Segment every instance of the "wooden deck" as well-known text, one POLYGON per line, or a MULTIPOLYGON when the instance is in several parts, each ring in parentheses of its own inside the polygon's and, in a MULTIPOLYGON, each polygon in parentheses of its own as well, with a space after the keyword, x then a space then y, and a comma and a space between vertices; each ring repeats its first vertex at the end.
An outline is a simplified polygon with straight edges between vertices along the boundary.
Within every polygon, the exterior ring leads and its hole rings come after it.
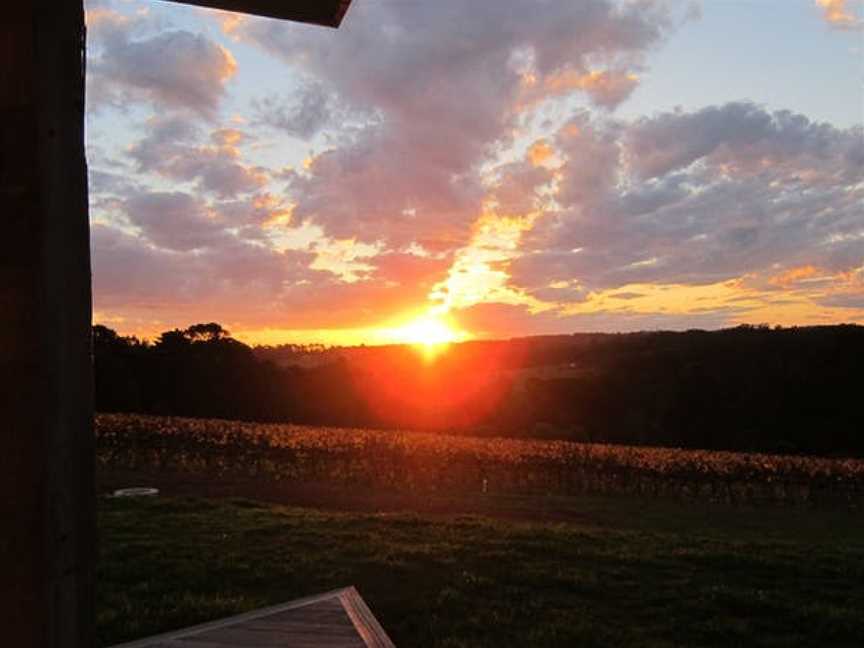
POLYGON ((187 628, 182 630, 115 646, 114 648, 251 648, 260 647, 277 648, 396 648, 353 586, 318 595, 187 628))

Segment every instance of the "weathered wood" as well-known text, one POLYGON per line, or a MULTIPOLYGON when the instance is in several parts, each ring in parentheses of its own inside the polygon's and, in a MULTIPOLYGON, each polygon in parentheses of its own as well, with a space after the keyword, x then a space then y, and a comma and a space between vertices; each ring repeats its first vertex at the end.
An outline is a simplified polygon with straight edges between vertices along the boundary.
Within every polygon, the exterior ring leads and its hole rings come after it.
POLYGON ((231 11, 265 16, 338 28, 352 0, 167 0, 177 2, 231 11))
POLYGON ((340 599, 345 609, 367 646, 371 648, 392 648, 393 644, 384 630, 363 600, 355 588, 351 587, 342 591, 340 599))
POLYGON ((296 648, 395 648, 392 642, 364 602, 355 588, 350 587, 259 610, 157 636, 120 645, 113 648, 240 648, 290 646, 296 648))
POLYGON ((90 280, 86 169, 84 158, 84 14, 81 0, 24 0, 5 6, 0 29, 0 201, 2 217, 0 243, 0 409, 4 418, 0 438, 0 603, 4 646, 60 648, 92 646, 93 637, 92 591, 95 543, 90 344, 90 280))

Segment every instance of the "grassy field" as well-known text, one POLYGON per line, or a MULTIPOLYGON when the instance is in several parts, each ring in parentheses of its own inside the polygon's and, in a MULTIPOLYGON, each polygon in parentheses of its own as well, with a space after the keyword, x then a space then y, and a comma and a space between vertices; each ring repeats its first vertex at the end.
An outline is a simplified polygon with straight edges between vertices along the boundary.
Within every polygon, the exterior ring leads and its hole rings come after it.
POLYGON ((569 511, 565 521, 521 520, 500 516, 492 499, 484 515, 353 512, 288 507, 236 499, 169 498, 101 499, 98 631, 103 646, 342 586, 355 584, 399 648, 481 646, 860 646, 864 631, 864 527, 857 513, 741 508, 618 497, 508 498, 505 506, 526 511, 554 508, 569 511))

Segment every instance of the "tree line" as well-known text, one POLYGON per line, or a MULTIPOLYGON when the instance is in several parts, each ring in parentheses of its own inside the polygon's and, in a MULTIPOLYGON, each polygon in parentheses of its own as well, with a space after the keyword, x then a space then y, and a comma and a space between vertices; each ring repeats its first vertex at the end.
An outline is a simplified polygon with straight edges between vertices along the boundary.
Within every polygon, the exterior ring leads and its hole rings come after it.
POLYGON ((352 427, 427 429, 467 434, 570 439, 578 441, 807 454, 864 456, 864 416, 860 370, 864 354, 864 327, 849 325, 784 328, 744 326, 717 331, 655 332, 546 336, 500 341, 474 341, 453 345, 432 359, 409 346, 334 348, 316 347, 252 348, 235 339, 216 322, 167 331, 152 342, 121 336, 105 326, 93 327, 97 410, 352 427))

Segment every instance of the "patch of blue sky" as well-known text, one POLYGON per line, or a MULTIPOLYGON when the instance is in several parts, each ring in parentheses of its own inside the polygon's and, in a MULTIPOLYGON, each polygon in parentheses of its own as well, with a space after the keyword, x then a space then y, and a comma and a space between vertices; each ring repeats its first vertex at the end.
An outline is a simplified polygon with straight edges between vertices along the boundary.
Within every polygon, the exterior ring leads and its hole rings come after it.
POLYGON ((814 121, 825 121, 842 128, 861 125, 864 116, 864 31, 834 29, 823 18, 822 12, 812 0, 711 0, 702 3, 702 17, 686 22, 648 59, 648 67, 636 91, 618 110, 620 117, 633 118, 671 110, 678 106, 688 111, 732 101, 749 100, 773 110, 786 109, 803 114, 814 121))

